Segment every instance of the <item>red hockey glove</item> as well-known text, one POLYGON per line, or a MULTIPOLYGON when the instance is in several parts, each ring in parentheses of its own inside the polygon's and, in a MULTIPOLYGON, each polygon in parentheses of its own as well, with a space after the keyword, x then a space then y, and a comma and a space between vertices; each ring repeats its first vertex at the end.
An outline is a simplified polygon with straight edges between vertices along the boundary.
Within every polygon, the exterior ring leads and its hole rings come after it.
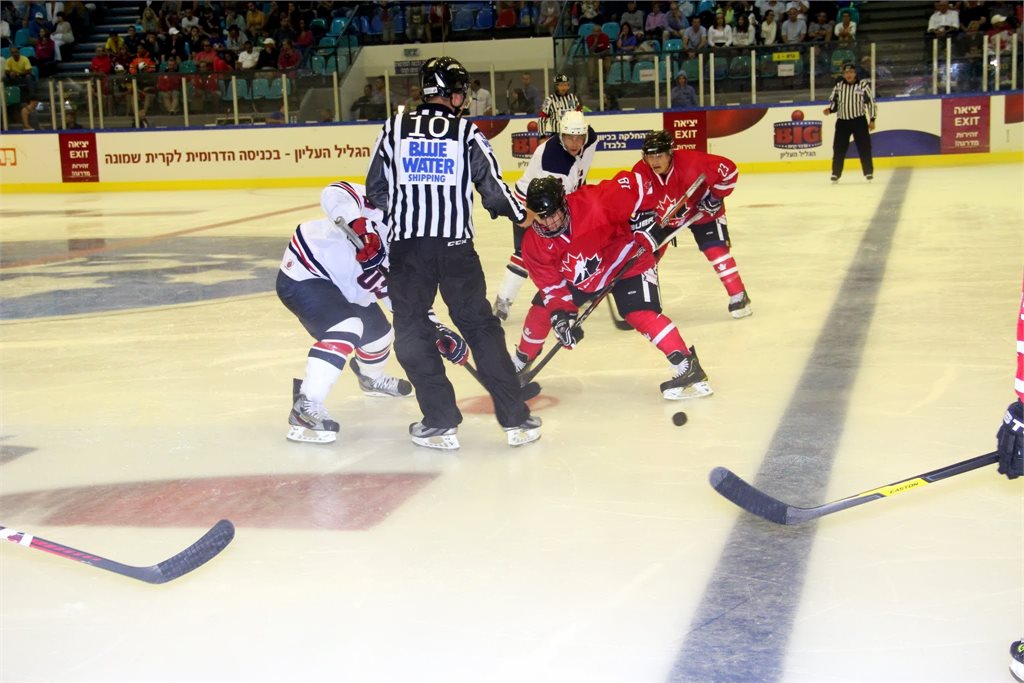
POLYGON ((383 264, 386 253, 379 237, 376 232, 368 228, 365 217, 360 217, 348 225, 364 245, 356 251, 356 259, 361 265, 364 271, 372 270, 383 264))

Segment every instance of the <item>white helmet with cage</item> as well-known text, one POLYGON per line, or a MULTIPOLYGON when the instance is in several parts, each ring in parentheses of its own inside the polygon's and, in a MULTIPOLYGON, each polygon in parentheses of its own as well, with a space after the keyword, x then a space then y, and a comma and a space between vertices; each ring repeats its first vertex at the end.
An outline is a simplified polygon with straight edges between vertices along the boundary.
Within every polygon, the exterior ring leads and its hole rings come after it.
POLYGON ((581 135, 586 136, 588 132, 588 128, 585 119, 584 114, 579 111, 571 110, 563 113, 560 121, 559 130, 560 134, 567 135, 581 135))

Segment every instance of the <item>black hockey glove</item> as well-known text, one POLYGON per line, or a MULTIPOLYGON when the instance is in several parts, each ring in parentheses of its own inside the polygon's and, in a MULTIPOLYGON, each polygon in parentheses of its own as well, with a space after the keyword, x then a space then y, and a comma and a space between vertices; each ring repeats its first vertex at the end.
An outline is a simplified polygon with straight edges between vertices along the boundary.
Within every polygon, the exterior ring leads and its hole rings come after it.
POLYGON ((709 190, 700 201, 697 208, 701 211, 705 213, 710 217, 715 215, 722 209, 722 200, 712 195, 709 190))
POLYGON ((997 433, 997 439, 999 456, 998 473, 1006 475, 1010 480, 1024 475, 1024 405, 1018 400, 1009 405, 1003 418, 1003 422, 997 433))
POLYGON ((659 224, 657 215, 654 211, 646 210, 638 213, 631 217, 629 223, 635 242, 650 252, 655 252, 665 236, 665 229, 659 224))
POLYGON ((450 362, 457 365, 461 365, 465 364, 468 358, 468 348, 465 341, 456 332, 439 323, 436 327, 437 334, 436 345, 441 356, 450 362))
POLYGON ((552 328, 560 344, 564 347, 571 350, 584 336, 583 329, 575 325, 577 318, 576 314, 560 310, 551 315, 552 328))

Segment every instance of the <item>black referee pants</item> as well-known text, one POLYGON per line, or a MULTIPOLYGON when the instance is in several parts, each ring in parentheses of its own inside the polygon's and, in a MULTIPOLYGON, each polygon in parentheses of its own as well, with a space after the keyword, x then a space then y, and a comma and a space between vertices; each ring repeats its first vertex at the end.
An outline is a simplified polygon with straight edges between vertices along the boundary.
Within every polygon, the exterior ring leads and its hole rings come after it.
POLYGON ((396 338, 394 346, 396 356, 416 390, 416 397, 424 417, 423 424, 428 427, 445 428, 457 426, 462 420, 453 388, 446 376, 443 362, 435 344, 435 325, 426 316, 439 290, 454 324, 467 343, 484 386, 493 399, 497 419, 502 427, 514 427, 523 423, 529 415, 499 321, 492 313, 486 297, 486 286, 483 271, 472 241, 441 238, 414 238, 391 243, 388 287, 393 306, 393 321, 396 338))
POLYGON ((870 135, 866 116, 861 116, 853 119, 837 119, 833 148, 832 175, 838 177, 842 175, 846 155, 849 147, 851 134, 856 144, 864 175, 873 174, 873 164, 870 135))

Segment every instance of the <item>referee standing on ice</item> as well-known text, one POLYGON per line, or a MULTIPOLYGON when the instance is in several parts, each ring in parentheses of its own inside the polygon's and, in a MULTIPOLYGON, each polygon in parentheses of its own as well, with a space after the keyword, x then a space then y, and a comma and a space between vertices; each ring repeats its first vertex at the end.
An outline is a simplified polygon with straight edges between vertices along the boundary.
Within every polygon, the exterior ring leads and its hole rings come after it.
POLYGON ((864 177, 869 181, 873 179, 873 163, 869 130, 874 130, 877 111, 871 81, 858 79, 854 63, 845 63, 842 70, 842 79, 837 82, 829 98, 829 106, 824 109, 824 114, 837 113, 838 118, 834 137, 831 182, 837 183, 842 174, 851 134, 856 143, 864 177))
POLYGON ((539 127, 542 135, 547 134, 557 135, 561 132, 560 123, 565 112, 570 111, 582 111, 582 106, 576 95, 570 91, 571 89, 568 76, 563 74, 557 74, 553 81, 555 92, 547 96, 543 102, 539 116, 539 127))
POLYGON ((540 439, 540 419, 529 415, 498 318, 491 313, 481 264, 473 244, 473 185, 491 216, 502 215, 526 227, 533 222, 502 180, 500 167, 488 141, 472 121, 458 117, 465 103, 470 74, 453 57, 430 58, 420 69, 423 104, 413 111, 405 111, 386 121, 374 147, 366 183, 368 200, 383 211, 390 229, 390 259, 389 292, 393 307, 396 356, 414 387, 424 419, 409 426, 411 439, 416 445, 444 449, 458 449, 457 426, 463 421, 438 351, 435 325, 426 316, 439 290, 451 318, 471 349, 482 382, 493 399, 497 420, 506 432, 509 445, 518 446, 540 439))

